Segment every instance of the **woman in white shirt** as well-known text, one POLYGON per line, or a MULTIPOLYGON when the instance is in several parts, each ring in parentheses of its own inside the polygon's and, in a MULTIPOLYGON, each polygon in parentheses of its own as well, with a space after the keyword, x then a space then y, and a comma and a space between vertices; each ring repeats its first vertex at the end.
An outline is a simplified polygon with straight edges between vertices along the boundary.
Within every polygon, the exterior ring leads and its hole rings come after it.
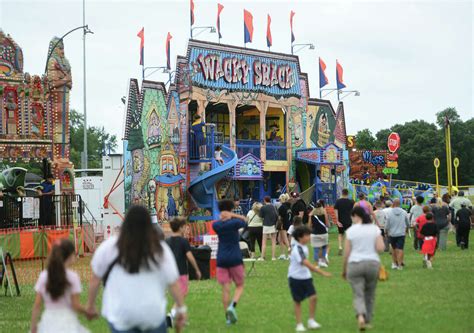
POLYGON ((251 258, 255 258, 255 242, 257 242, 261 253, 262 247, 263 218, 259 216, 261 207, 262 209, 262 203, 256 202, 252 205, 252 209, 248 211, 247 218, 249 237, 249 247, 251 258))
POLYGON ((353 304, 356 314, 360 331, 365 330, 372 319, 376 288, 380 266, 380 262, 379 253, 384 250, 384 244, 380 229, 376 225, 372 224, 371 218, 362 207, 355 207, 352 212, 353 225, 346 232, 345 251, 344 255, 343 278, 347 279, 351 285, 353 292, 353 304))
POLYGON ((135 206, 130 208, 122 225, 120 235, 111 237, 101 244, 95 253, 91 262, 92 274, 90 282, 88 308, 89 313, 95 313, 95 301, 102 280, 104 284, 104 288, 102 300, 102 315, 107 319, 112 333, 129 332, 142 332, 159 333, 166 332, 166 292, 167 288, 177 304, 175 322, 176 327, 181 328, 185 323, 187 309, 183 302, 183 298, 178 280, 179 276, 177 266, 172 252, 159 233, 153 226, 147 209, 140 206, 135 206))

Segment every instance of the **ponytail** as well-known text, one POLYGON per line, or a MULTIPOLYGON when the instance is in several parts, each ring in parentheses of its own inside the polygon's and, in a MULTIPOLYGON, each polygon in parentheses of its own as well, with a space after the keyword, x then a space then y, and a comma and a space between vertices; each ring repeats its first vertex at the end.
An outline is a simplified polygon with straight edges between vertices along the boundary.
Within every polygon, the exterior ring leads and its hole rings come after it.
POLYGON ((54 301, 64 294, 66 289, 69 285, 66 274, 65 262, 75 251, 73 243, 67 239, 62 239, 59 243, 54 245, 50 254, 47 267, 48 277, 46 285, 46 290, 54 301))

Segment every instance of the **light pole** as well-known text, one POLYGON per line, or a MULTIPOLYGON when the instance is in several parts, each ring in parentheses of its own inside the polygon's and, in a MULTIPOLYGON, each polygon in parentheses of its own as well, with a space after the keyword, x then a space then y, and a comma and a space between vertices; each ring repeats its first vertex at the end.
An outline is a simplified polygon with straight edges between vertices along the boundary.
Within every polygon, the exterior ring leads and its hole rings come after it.
POLYGON ((202 26, 200 27, 192 27, 191 32, 191 39, 193 39, 193 37, 196 37, 202 33, 203 32, 207 30, 209 30, 210 33, 216 33, 216 28, 213 26, 202 26), (193 32, 196 30, 201 30, 194 36, 193 36, 193 32))
POLYGON ((291 44, 291 53, 292 55, 297 52, 302 50, 303 49, 307 47, 311 50, 314 50, 315 48, 314 44, 310 43, 303 43, 301 44, 291 44), (297 48, 296 50, 294 49, 297 48))
POLYGON ((167 73, 169 74, 169 82, 171 82, 171 79, 173 71, 171 71, 165 66, 154 66, 152 67, 145 67, 143 70, 143 79, 154 74, 155 73, 160 70, 162 70, 162 74, 167 73), (150 74, 146 75, 145 74, 147 70, 149 70, 151 69, 153 70, 150 74))
POLYGON ((85 33, 93 33, 88 27, 88 25, 82 25, 84 26, 77 27, 73 29, 72 29, 59 38, 51 49, 47 57, 46 62, 44 73, 47 74, 48 64, 49 61, 53 53, 53 52, 58 45, 60 43, 64 40, 63 39, 71 33, 75 31, 80 29, 84 29, 85 33))

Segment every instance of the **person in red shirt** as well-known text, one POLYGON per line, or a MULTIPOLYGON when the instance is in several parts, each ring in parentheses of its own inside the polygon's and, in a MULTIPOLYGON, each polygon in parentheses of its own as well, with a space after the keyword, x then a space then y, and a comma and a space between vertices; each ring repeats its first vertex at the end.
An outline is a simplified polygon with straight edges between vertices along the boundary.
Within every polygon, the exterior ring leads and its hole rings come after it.
POLYGON ((420 230, 420 234, 424 237, 422 246, 421 251, 424 257, 424 266, 431 270, 432 266, 432 262, 436 249, 437 238, 438 228, 436 224, 433 219, 433 214, 428 212, 425 216, 426 218, 426 222, 420 230))
POLYGON ((423 237, 420 232, 423 227, 426 223, 427 222, 426 215, 426 214, 430 212, 430 207, 428 206, 424 206, 423 209, 423 214, 418 217, 415 221, 416 239, 418 245, 417 249, 421 249, 421 248, 423 244, 423 237))

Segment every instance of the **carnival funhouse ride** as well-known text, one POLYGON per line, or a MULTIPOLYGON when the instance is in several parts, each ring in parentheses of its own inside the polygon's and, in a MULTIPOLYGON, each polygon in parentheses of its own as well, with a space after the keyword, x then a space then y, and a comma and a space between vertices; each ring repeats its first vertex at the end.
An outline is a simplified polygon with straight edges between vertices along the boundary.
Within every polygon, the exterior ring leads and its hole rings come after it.
POLYGON ((339 104, 337 114, 329 101, 309 97, 308 76, 300 71, 298 56, 193 40, 188 43, 186 57, 178 56, 174 80, 167 90, 164 83, 144 80, 141 84, 135 79, 130 79, 124 138, 125 204, 138 203, 146 204, 157 216, 160 222, 178 214, 191 214, 195 220, 209 220, 217 217, 216 200, 223 197, 261 200, 266 194, 275 198, 282 189, 304 191, 316 184, 319 188, 309 200, 323 198, 332 204, 337 194, 336 189, 348 184, 348 155, 345 149, 346 135, 343 104, 339 104), (217 145, 222 147, 223 165, 215 163, 214 152, 217 145), (320 181, 316 179, 319 170, 321 175, 320 181))

